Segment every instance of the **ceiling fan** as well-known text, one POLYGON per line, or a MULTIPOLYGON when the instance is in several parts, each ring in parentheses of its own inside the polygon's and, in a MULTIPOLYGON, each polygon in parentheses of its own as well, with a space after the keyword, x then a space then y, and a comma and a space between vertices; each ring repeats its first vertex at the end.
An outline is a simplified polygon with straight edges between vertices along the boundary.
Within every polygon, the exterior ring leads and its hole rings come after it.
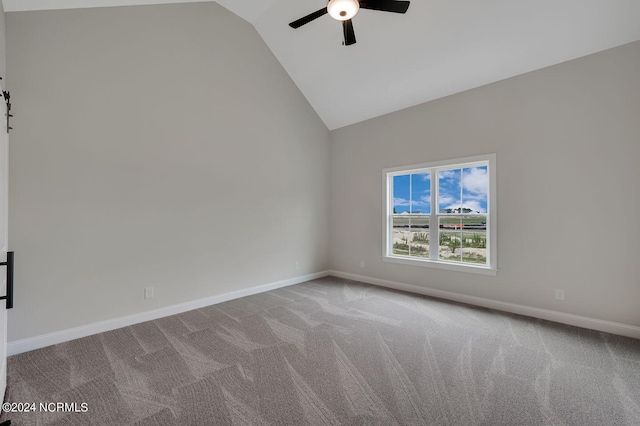
POLYGON ((389 12, 401 13, 405 13, 409 7, 410 1, 402 0, 330 0, 327 7, 321 9, 290 23, 289 26, 296 29, 328 13, 333 18, 339 21, 342 21, 344 37, 344 45, 351 45, 356 43, 355 35, 351 19, 357 14, 360 8, 389 12))

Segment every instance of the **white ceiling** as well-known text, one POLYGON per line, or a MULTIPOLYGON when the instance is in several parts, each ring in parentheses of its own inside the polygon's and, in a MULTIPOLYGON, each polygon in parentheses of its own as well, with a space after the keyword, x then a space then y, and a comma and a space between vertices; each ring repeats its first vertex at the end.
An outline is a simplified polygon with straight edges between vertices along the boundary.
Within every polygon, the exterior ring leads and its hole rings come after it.
MULTIPOLYGON (((413 0, 406 15, 368 10, 361 10, 353 20, 357 43, 347 47, 342 46, 342 25, 326 15, 296 30, 286 24, 327 5, 325 0, 217 0, 221 5, 252 23, 330 130, 334 129, 462 91, 640 39, 640 0, 413 0)), ((142 4, 185 3, 194 0, 2 0, 6 11, 79 8, 142 4)))

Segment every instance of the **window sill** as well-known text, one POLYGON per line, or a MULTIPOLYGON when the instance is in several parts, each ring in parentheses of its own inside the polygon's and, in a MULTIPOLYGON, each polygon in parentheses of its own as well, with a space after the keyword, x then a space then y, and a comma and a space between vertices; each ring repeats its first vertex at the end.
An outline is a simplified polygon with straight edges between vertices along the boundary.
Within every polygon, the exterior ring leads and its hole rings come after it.
POLYGON ((470 273, 494 276, 496 276, 499 269, 496 269, 484 266, 479 266, 467 264, 460 264, 451 262, 430 260, 414 259, 397 256, 383 256, 382 259, 385 262, 424 267, 449 270, 470 273))

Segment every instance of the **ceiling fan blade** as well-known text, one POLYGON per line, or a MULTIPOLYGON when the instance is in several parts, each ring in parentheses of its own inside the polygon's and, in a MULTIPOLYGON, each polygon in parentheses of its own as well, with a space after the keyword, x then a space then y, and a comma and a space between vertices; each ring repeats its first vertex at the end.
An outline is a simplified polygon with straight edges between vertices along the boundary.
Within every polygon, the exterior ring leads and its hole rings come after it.
POLYGON ((310 14, 290 23, 289 26, 295 29, 296 29, 326 14, 327 13, 327 9, 326 7, 310 14))
POLYGON ((356 40, 353 26, 352 21, 351 19, 347 19, 349 20, 342 21, 343 25, 344 39, 344 45, 346 46, 351 45, 356 43, 356 40))
POLYGON ((360 8, 391 12, 401 13, 405 13, 409 7, 410 1, 402 0, 361 0, 360 3, 360 8))

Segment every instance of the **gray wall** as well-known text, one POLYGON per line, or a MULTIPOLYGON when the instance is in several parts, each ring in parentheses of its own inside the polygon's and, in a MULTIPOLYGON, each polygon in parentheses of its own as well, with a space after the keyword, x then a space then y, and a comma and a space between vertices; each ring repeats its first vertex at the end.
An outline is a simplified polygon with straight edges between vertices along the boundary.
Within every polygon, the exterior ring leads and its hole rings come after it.
POLYGON ((496 83, 337 130, 332 132, 331 179, 331 265, 334 270, 431 288, 640 326, 640 223, 639 212, 640 154, 640 41, 496 83), (498 275, 494 277, 386 263, 382 262, 382 204, 381 172, 383 168, 477 155, 487 153, 497 153, 498 223, 498 275), (556 287, 566 290, 566 301, 556 301, 553 294, 556 287), (365 260, 365 270, 359 267, 360 260, 365 260))
MULTIPOLYGON (((6 80, 6 47, 5 14, 3 5, 0 0, 0 77, 6 80)), ((2 84, 3 89, 6 84, 2 84)))
POLYGON ((9 337, 12 341, 324 270, 334 270, 640 326, 640 268, 638 170, 640 154, 640 43, 631 44, 329 132, 251 26, 215 3, 16 13, 7 14, 8 80, 15 111, 10 153, 10 248, 17 253, 16 305, 9 317, 9 337), (381 170, 387 167, 475 155, 496 152, 498 161, 498 276, 491 277, 381 262, 381 170), (143 300, 143 287, 155 286, 155 299, 143 300), (567 301, 553 300, 554 288, 565 288, 567 301))
POLYGON ((328 267, 329 132, 251 25, 215 3, 192 4, 13 13, 7 14, 8 80, 15 110, 10 155, 10 248, 16 251, 16 303, 8 321, 10 341, 321 271, 328 267), (155 299, 143 300, 143 287, 155 286, 155 299))

